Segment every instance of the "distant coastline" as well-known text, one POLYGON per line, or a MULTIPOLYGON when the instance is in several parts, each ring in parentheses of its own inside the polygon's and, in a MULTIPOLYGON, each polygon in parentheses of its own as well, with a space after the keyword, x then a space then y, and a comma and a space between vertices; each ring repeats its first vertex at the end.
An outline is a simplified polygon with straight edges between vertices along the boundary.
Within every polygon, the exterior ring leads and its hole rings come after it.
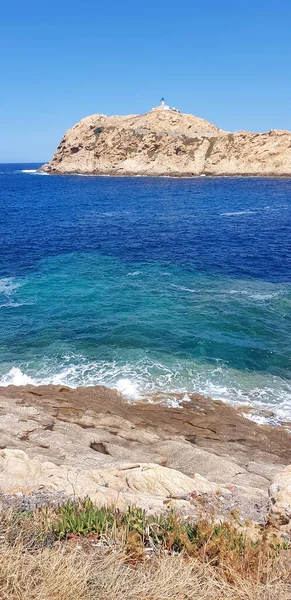
POLYGON ((291 173, 281 174, 268 173, 260 174, 242 173, 244 174, 231 174, 223 173, 219 174, 202 173, 197 175, 173 173, 169 174, 156 174, 142 173, 138 174, 129 172, 123 173, 112 173, 94 172, 90 173, 74 171, 75 172, 52 172, 42 168, 46 166, 44 165, 35 172, 38 174, 44 174, 54 176, 69 176, 96 177, 121 178, 156 178, 179 179, 199 179, 202 177, 214 179, 219 179, 223 178, 232 179, 236 179, 240 178, 245 179, 258 179, 262 178, 267 179, 291 179, 291 173))

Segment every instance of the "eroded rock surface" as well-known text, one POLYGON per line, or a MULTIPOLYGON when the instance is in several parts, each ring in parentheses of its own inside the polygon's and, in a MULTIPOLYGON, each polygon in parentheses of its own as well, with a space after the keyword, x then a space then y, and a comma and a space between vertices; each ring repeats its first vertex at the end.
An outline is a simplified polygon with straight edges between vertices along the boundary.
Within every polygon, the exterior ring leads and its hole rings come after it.
POLYGON ((5 493, 10 495, 20 492, 27 495, 32 494, 36 490, 45 490, 60 492, 69 497, 82 498, 88 496, 99 505, 113 505, 125 510, 129 504, 135 504, 151 512, 160 511, 164 508, 165 500, 174 501, 176 505, 183 507, 187 501, 189 502, 193 493, 202 494, 215 494, 218 489, 217 485, 210 482, 198 474, 191 478, 178 471, 150 463, 132 463, 98 469, 81 469, 64 465, 58 466, 50 462, 29 458, 27 454, 21 450, 0 450, 0 487, 5 493))
POLYGON ((50 163, 41 168, 48 173, 74 173, 124 175, 160 175, 183 176, 212 175, 291 175, 291 132, 284 130, 271 130, 267 133, 256 133, 241 131, 234 133, 225 132, 209 122, 190 114, 183 114, 174 110, 153 110, 143 115, 109 116, 97 114, 84 118, 65 133, 50 163))
POLYGON ((289 533, 291 533, 291 465, 288 465, 287 467, 275 475, 269 490, 271 505, 271 515, 273 518, 274 522, 281 526, 289 533))
POLYGON ((22 492, 27 493, 45 488, 79 496, 90 494, 97 502, 126 504, 130 502, 158 511, 170 498, 185 505, 196 493, 222 496, 222 504, 229 510, 237 507, 247 518, 260 518, 267 510, 269 485, 274 475, 291 462, 290 434, 283 429, 259 426, 242 416, 234 409, 222 403, 194 394, 190 395, 190 401, 176 409, 167 408, 158 397, 155 404, 143 403, 127 404, 117 392, 101 387, 71 389, 59 386, 23 387, 10 387, 0 389, 0 490, 9 493, 22 492))

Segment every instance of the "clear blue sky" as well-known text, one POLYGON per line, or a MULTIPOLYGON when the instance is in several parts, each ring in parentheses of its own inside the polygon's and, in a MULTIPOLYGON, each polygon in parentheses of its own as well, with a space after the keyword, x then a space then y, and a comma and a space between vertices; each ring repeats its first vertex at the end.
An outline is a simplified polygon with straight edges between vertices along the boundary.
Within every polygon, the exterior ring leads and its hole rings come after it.
POLYGON ((2 3, 0 17, 0 162, 49 160, 64 132, 81 118, 92 113, 121 114, 146 112, 164 96, 169 104, 207 119, 227 130, 243 129, 265 131, 274 128, 291 129, 291 0, 207 0, 154 1, 112 0, 52 0, 48 2, 11 0, 2 3))

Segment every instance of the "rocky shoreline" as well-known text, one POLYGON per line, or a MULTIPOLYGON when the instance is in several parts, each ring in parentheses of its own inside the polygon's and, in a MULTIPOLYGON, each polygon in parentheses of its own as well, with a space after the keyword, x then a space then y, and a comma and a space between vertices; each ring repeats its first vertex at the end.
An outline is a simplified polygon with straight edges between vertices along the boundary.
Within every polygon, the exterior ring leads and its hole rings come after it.
POLYGON ((131 171, 126 172, 106 171, 95 171, 88 173, 81 170, 67 171, 49 170, 47 163, 37 170, 38 173, 45 173, 52 176, 67 176, 67 175, 100 177, 121 178, 147 178, 151 179, 155 178, 180 179, 194 179, 202 177, 214 179, 219 178, 229 178, 233 179, 237 178, 254 179, 259 179, 263 177, 265 179, 291 179, 291 173, 282 173, 272 172, 263 174, 259 173, 255 174, 250 172, 235 174, 224 173, 214 174, 210 173, 194 174, 190 172, 188 173, 171 172, 171 174, 164 172, 157 174, 155 173, 141 172, 137 174, 131 171))
POLYGON ((43 494, 55 494, 60 497, 84 497, 88 495, 99 505, 114 505, 123 508, 131 504, 140 506, 149 512, 158 512, 172 505, 187 514, 195 514, 203 507, 212 508, 221 519, 235 509, 240 512, 242 518, 262 522, 268 513, 286 531, 290 530, 291 508, 290 482, 291 446, 290 432, 283 427, 259 426, 228 405, 194 394, 179 408, 168 408, 156 398, 154 403, 126 403, 118 392, 101 387, 71 389, 63 386, 11 386, 0 389, 0 487, 4 502, 24 502, 22 498, 42 498, 43 494))

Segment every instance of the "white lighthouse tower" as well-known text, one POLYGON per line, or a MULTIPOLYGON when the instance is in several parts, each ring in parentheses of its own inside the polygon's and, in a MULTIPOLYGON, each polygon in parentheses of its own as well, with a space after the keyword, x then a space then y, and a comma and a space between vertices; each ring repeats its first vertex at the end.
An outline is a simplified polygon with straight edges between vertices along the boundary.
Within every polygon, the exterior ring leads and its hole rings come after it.
POLYGON ((170 110, 170 106, 165 103, 165 99, 162 97, 159 105, 153 108, 152 110, 170 110))
POLYGON ((159 108, 162 110, 170 110, 170 106, 165 103, 165 99, 162 97, 161 99, 159 108))

